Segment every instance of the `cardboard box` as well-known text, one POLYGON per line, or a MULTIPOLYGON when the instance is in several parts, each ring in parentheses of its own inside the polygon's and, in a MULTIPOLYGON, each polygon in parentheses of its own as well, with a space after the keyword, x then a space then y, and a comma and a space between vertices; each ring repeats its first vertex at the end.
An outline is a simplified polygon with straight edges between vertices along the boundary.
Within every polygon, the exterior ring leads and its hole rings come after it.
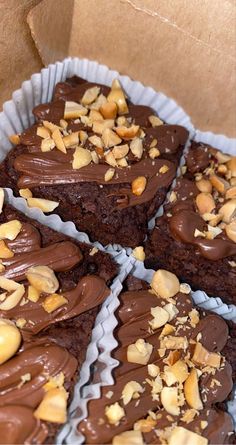
POLYGON ((136 79, 162 92, 175 99, 191 117, 194 125, 202 130, 209 130, 232 137, 236 135, 236 35, 235 28, 236 8, 233 0, 57 0, 1 0, 0 11, 3 22, 0 33, 1 66, 0 83, 0 101, 2 102, 11 96, 11 92, 33 73, 38 71, 42 65, 57 61, 69 56, 76 56, 94 59, 136 79), (31 31, 31 38, 26 17, 31 31), (38 50, 34 48, 33 39, 38 50))

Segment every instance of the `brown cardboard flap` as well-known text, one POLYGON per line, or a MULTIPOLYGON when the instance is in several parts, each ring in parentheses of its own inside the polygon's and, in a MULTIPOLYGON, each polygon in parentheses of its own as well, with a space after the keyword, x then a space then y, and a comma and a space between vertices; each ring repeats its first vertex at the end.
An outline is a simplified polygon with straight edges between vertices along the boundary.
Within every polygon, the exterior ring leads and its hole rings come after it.
POLYGON ((172 97, 189 113, 195 125, 204 130, 209 130, 236 137, 236 65, 235 2, 226 0, 111 0, 43 0, 29 14, 29 22, 32 34, 44 63, 54 62, 68 56, 76 56, 94 59, 159 90, 172 97))
POLYGON ((41 0, 0 0, 0 15, 1 19, 0 34, 0 109, 3 102, 11 98, 12 93, 15 89, 20 88, 22 82, 30 77, 34 72, 38 72, 43 66, 30 34, 30 31, 27 25, 26 18, 29 10, 37 4, 41 0))

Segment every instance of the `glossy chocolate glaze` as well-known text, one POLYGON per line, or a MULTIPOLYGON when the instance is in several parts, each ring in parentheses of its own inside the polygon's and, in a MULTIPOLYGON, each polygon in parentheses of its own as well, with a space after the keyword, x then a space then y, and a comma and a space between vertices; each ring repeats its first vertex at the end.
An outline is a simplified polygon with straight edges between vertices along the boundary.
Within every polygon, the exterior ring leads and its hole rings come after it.
MULTIPOLYGON (((155 429, 161 430, 175 422, 208 438, 210 444, 218 444, 227 443, 228 435, 232 430, 232 421, 229 415, 216 409, 214 404, 226 399, 232 388, 231 366, 225 361, 221 367, 214 375, 203 372, 199 382, 203 408, 195 419, 187 424, 180 420, 184 410, 189 408, 186 401, 181 409, 182 413, 178 416, 172 416, 172 421, 162 406, 160 400, 153 400, 151 393, 151 386, 143 381, 147 378, 151 379, 145 366, 128 362, 126 356, 127 346, 140 338, 144 338, 147 342, 153 344, 153 352, 148 362, 159 366, 162 372, 165 365, 156 350, 160 347, 159 337, 162 327, 151 333, 149 323, 152 318, 150 311, 152 307, 163 306, 163 300, 146 290, 127 292, 121 295, 121 306, 117 311, 119 326, 116 331, 116 335, 119 345, 113 355, 121 363, 114 371, 114 385, 102 387, 100 399, 90 401, 88 407, 88 417, 79 424, 79 431, 86 437, 86 443, 111 443, 113 437, 123 431, 132 430, 135 422, 147 416, 149 409, 161 415, 152 431, 143 435, 145 443, 161 443, 156 434, 155 429), (131 400, 127 405, 123 405, 121 398, 123 387, 131 380, 138 382, 146 389, 140 394, 140 398, 131 400), (116 401, 125 409, 125 415, 117 425, 110 425, 105 415, 105 407, 115 403, 116 401), (208 424, 205 430, 200 429, 200 420, 207 420, 208 424), (211 387, 213 378, 219 381, 219 385, 211 387), (112 391, 112 396, 106 397, 109 391, 112 391), (211 427, 214 421, 214 428, 211 427)), ((207 314, 195 327, 191 326, 190 319, 182 325, 175 318, 168 323, 179 329, 174 335, 183 336, 192 341, 201 333, 201 344, 210 351, 222 351, 227 341, 228 333, 228 326, 219 316, 212 314, 207 314)), ((186 317, 193 307, 191 297, 180 293, 175 296, 176 306, 179 312, 177 317, 186 317)), ((180 350, 183 359, 188 351, 192 354, 192 346, 190 342, 187 351, 180 350)), ((167 357, 168 349, 165 355, 167 357)))

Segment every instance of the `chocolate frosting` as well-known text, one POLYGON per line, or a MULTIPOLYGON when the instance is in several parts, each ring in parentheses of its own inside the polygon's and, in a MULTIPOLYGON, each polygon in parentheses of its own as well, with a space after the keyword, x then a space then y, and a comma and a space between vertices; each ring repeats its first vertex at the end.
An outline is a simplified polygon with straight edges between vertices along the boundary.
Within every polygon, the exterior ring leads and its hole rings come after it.
POLYGON ((35 443, 43 443, 46 438, 48 434, 48 430, 45 424, 36 419, 33 414, 33 410, 25 405, 12 405, 0 406, 0 445, 10 444, 8 445, 17 444, 22 444, 29 445, 35 443))
POLYGON ((15 320, 19 318, 23 318, 27 321, 22 330, 23 334, 29 333, 36 334, 46 327, 59 321, 70 319, 81 314, 90 309, 100 305, 110 293, 103 279, 99 277, 90 275, 92 276, 86 276, 81 279, 75 288, 69 291, 63 292, 63 295, 69 302, 62 306, 51 313, 46 312, 42 306, 45 296, 41 296, 36 303, 29 300, 22 306, 19 304, 12 309, 7 311, 1 311, 0 316, 6 317, 15 320))
MULTIPOLYGON (((170 231, 174 239, 178 241, 196 246, 198 252, 203 256, 209 260, 214 261, 236 255, 236 244, 225 236, 223 232, 219 234, 216 238, 210 240, 200 237, 194 237, 195 229, 202 231, 207 230, 207 225, 196 209, 195 202, 195 198, 199 192, 194 182, 186 178, 179 178, 177 181, 176 186, 174 190, 176 194, 177 200, 172 203, 168 203, 166 209, 171 216, 167 216, 169 224, 170 231)), ((201 149, 205 155, 207 153, 201 149)))
MULTIPOLYGON (((232 421, 228 414, 215 410, 214 404, 226 399, 232 388, 232 371, 230 366, 226 361, 214 375, 203 372, 199 385, 204 408, 192 422, 187 424, 180 420, 183 414, 179 416, 172 416, 173 420, 168 419, 168 415, 161 407, 161 402, 152 399, 151 386, 144 382, 146 378, 150 378, 147 371, 147 366, 127 362, 126 354, 128 345, 135 342, 138 338, 142 338, 153 345, 153 352, 148 362, 159 366, 162 372, 165 365, 157 352, 160 345, 159 337, 162 328, 158 329, 152 334, 149 328, 149 322, 152 318, 150 311, 152 307, 163 306, 163 300, 146 290, 125 293, 121 295, 121 306, 116 313, 120 324, 116 331, 116 335, 119 345, 113 356, 120 361, 120 365, 114 371, 114 385, 102 387, 100 399, 90 401, 88 407, 88 417, 79 424, 79 431, 85 435, 87 443, 111 443, 113 437, 124 431, 131 430, 136 421, 146 416, 149 410, 156 411, 159 406, 158 413, 163 415, 157 422, 156 429, 161 430, 170 425, 173 421, 195 432, 199 429, 202 435, 208 438, 209 443, 227 443, 228 433, 232 431, 232 421), (145 389, 138 400, 134 399, 124 406, 125 414, 117 426, 109 424, 105 415, 105 407, 117 402, 122 406, 121 395, 124 385, 130 381, 138 381, 145 389), (208 420, 207 429, 201 430, 200 425, 200 420, 208 420), (214 379, 219 380, 219 386, 211 386, 214 379), (107 399, 106 394, 111 391, 112 396, 107 399), (211 420, 215 423, 212 429, 211 420)), ((168 323, 178 328, 178 336, 184 336, 189 340, 196 340, 197 335, 201 333, 201 344, 210 350, 221 351, 227 342, 228 332, 227 324, 217 315, 210 314, 201 319, 194 329, 191 325, 189 320, 182 325, 177 323, 179 317, 186 317, 193 307, 190 296, 178 294, 175 297, 178 316, 168 323)), ((144 434, 145 443, 160 443, 153 428, 152 432, 144 434)), ((186 352, 180 351, 182 356, 186 356, 188 350, 192 353, 191 342, 186 352)), ((185 402, 184 409, 189 408, 185 402)), ((167 350, 165 356, 169 355, 167 350)))
POLYGON ((66 382, 70 382, 76 372, 77 366, 77 360, 65 349, 55 344, 46 343, 45 345, 33 345, 18 354, 8 361, 1 365, 0 394, 0 406, 22 404, 31 408, 36 408, 41 401, 45 393, 43 385, 47 383, 49 376, 53 377, 57 375, 61 372, 64 374, 66 382), (21 377, 30 372, 31 380, 26 382, 21 387, 22 381, 21 377))
MULTIPOLYGON (((18 188, 34 187, 44 185, 50 185, 67 184, 87 182, 95 181, 99 184, 107 184, 104 178, 106 172, 109 166, 104 164, 95 165, 91 164, 78 170, 73 170, 71 166, 72 158, 71 150, 66 154, 59 154, 55 151, 44 153, 30 154, 23 154, 16 158, 14 165, 15 169, 23 174, 18 181, 18 188)), ((148 158, 123 169, 115 168, 115 174, 108 184, 124 184, 124 188, 121 192, 129 195, 129 206, 137 205, 150 200, 154 197, 158 188, 163 187, 168 187, 171 183, 175 174, 175 168, 174 164, 167 160, 156 159, 152 160, 148 158), (141 196, 134 195, 131 190, 131 183, 136 177, 145 175, 147 179, 147 186, 141 196), (165 165, 169 168, 166 173, 159 173, 160 168, 165 165)))

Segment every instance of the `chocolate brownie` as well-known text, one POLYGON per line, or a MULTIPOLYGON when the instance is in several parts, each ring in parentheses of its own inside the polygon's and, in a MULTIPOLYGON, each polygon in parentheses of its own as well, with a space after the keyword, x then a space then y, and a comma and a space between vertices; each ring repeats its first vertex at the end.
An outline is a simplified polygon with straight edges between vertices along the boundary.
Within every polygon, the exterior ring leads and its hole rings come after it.
MULTIPOLYGON (((110 293, 107 286, 118 271, 117 265, 108 254, 98 251, 90 246, 76 241, 29 218, 11 206, 5 204, 0 215, 0 370, 0 444, 54 443, 56 434, 61 426, 66 420, 66 407, 73 394, 73 388, 78 379, 81 366, 85 358, 94 322, 101 304, 110 293)), ((0 190, 1 198, 4 192, 0 190)))
POLYGON ((92 444, 110 443, 114 445, 127 444, 195 444, 200 445, 233 443, 233 422, 231 417, 226 411, 224 403, 228 398, 233 386, 231 363, 235 361, 229 357, 229 362, 225 359, 229 338, 229 330, 226 322, 219 316, 210 312, 201 312, 194 307, 188 285, 181 285, 175 275, 160 269, 154 276, 149 290, 145 283, 130 279, 126 282, 126 287, 131 289, 120 295, 121 304, 116 313, 119 324, 114 333, 119 345, 112 356, 119 360, 119 366, 113 371, 114 385, 101 387, 101 398, 88 401, 88 416, 79 424, 78 429, 85 437, 85 443, 92 444))
POLYGON ((184 169, 185 173, 179 178, 166 206, 164 214, 156 220, 155 228, 149 236, 145 246, 146 259, 145 263, 146 267, 155 269, 164 268, 176 273, 182 280, 187 282, 195 289, 200 289, 212 296, 221 297, 224 302, 236 304, 236 174, 236 157, 229 156, 205 144, 193 142, 187 155, 184 169))
POLYGON ((143 241, 147 230, 148 219, 152 218, 163 201, 174 177, 182 151, 189 133, 184 127, 164 124, 154 113, 150 107, 132 104, 125 96, 118 80, 114 80, 111 88, 101 85, 90 83, 80 78, 75 77, 56 85, 52 102, 38 106, 33 110, 37 123, 16 138, 17 146, 12 149, 0 167, 0 185, 11 187, 15 193, 27 197, 29 206, 40 205, 34 198, 39 198, 54 202, 44 204, 45 211, 55 211, 64 220, 72 220, 79 230, 87 232, 92 240, 98 240, 104 244, 113 243, 135 247, 143 241))

